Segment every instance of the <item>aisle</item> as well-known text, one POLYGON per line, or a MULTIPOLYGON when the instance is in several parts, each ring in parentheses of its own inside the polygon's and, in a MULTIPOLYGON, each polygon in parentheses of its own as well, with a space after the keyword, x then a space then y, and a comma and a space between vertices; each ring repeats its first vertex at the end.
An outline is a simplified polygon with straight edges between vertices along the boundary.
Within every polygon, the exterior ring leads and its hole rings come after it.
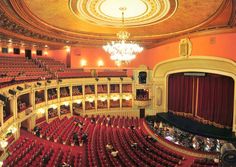
POLYGON ((77 153, 82 154, 80 155, 84 155, 81 153, 84 153, 85 149, 85 146, 73 146, 65 145, 60 143, 56 143, 51 141, 49 141, 45 139, 40 138, 25 130, 21 129, 21 136, 30 138, 31 139, 37 140, 37 141, 46 145, 49 145, 54 148, 60 148, 66 150, 70 149, 72 152, 76 154, 77 153))

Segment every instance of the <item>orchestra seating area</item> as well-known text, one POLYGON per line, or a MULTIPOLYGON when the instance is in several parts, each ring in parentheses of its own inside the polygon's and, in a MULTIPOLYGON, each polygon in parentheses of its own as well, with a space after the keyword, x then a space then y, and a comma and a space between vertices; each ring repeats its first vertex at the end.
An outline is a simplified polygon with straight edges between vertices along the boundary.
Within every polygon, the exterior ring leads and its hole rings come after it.
POLYGON ((87 132, 87 130, 89 127, 89 123, 88 121, 84 121, 84 119, 75 117, 71 117, 71 118, 64 117, 64 118, 60 120, 59 118, 54 119, 50 124, 49 124, 45 122, 41 124, 38 126, 40 130, 39 132, 40 134, 40 138, 46 139, 52 141, 69 145, 75 145, 74 141, 73 140, 73 135, 77 134, 79 140, 76 142, 81 143, 81 137, 83 133, 87 132), (81 121, 83 125, 83 128, 80 128, 78 125, 81 121))
POLYGON ((32 139, 31 139, 24 137, 20 137, 15 143, 8 148, 8 151, 11 156, 8 157, 3 163, 3 167, 5 167, 10 166, 8 167, 17 166, 22 166, 20 167, 27 166, 35 167, 40 166, 61 166, 64 162, 72 165, 73 166, 81 166, 81 155, 77 153, 73 153, 70 149, 63 149, 59 147, 54 147, 49 144, 42 143, 39 141, 32 139))
POLYGON ((204 158, 206 159, 195 159, 192 165, 190 166, 193 167, 204 167, 209 166, 214 167, 218 167, 219 164, 215 162, 211 159, 204 158))
MULTIPOLYGON (((177 153, 163 146, 148 134, 144 128, 142 119, 135 118, 107 116, 100 116, 87 117, 73 116, 69 118, 64 116, 61 120, 58 117, 49 123, 43 122, 36 126, 34 130, 35 137, 29 138, 28 136, 33 135, 28 132, 24 131, 23 135, 14 143, 8 147, 8 153, 10 154, 3 163, 3 166, 59 166, 64 163, 69 164, 72 166, 123 166, 170 166, 168 167, 184 166, 185 162, 188 161, 189 156, 177 153), (83 149, 82 153, 75 153, 76 147, 80 150, 83 149), (115 150, 119 153, 115 156, 111 153, 115 150), (107 148, 108 144, 113 146, 111 150, 107 148), (83 138, 85 134, 87 138, 83 138)), ((203 161, 195 160, 192 165, 203 164, 203 161)), ((210 163, 205 163, 205 166, 210 166, 210 163)))
POLYGON ((173 167, 191 165, 191 167, 210 167, 219 165, 211 159, 196 159, 188 155, 174 151, 159 143, 157 139, 152 137, 146 130, 144 126, 144 120, 142 119, 131 117, 132 118, 116 116, 98 116, 86 117, 76 116, 57 118, 54 119, 48 123, 44 120, 38 123, 34 129, 33 134, 24 130, 23 135, 16 141, 8 147, 8 152, 9 156, 3 161, 3 166, 59 166, 66 163, 72 166, 151 166, 160 167, 164 166, 173 167), (82 148, 82 153, 74 152, 77 147, 80 151, 82 148), (117 151, 118 154, 114 156, 112 152, 117 151), (111 145, 112 149, 107 148, 107 145, 111 145))

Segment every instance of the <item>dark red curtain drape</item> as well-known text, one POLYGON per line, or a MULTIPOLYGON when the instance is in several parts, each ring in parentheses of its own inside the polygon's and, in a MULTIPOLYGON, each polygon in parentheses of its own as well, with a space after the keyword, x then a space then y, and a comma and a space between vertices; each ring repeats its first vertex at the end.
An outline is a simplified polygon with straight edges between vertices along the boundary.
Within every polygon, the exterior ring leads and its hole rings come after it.
POLYGON ((198 102, 197 105, 198 110, 197 111, 197 116, 204 119, 205 120, 209 121, 209 123, 218 124, 230 127, 232 126, 233 114, 234 89, 234 83, 233 79, 225 76, 217 75, 210 75, 210 74, 205 77, 200 77, 199 80, 198 102))
POLYGON ((168 110, 172 112, 184 115, 191 115, 195 118, 203 121, 209 124, 226 126, 231 128, 233 119, 234 85, 234 80, 231 78, 226 76, 211 74, 207 74, 203 77, 195 76, 184 76, 184 73, 178 73, 174 74, 171 74, 168 79, 168 110))
POLYGON ((194 95, 193 95, 195 87, 194 83, 194 79, 193 77, 185 76, 181 73, 180 74, 172 75, 169 76, 168 87, 168 105, 169 111, 175 112, 188 113, 192 113, 194 112, 192 106, 194 102, 193 97, 194 99, 194 95))

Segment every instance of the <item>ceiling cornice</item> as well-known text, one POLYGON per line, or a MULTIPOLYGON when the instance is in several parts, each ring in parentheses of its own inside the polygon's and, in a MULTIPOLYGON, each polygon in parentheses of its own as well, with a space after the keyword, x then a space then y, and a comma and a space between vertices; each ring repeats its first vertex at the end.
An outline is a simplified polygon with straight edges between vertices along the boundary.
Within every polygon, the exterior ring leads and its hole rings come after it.
MULTIPOLYGON (((89 32, 91 33, 87 33, 80 31, 76 32, 70 31, 56 27, 46 23, 32 13, 27 6, 24 1, 14 0, 6 1, 8 0, 2 0, 0 3, 0 33, 20 39, 34 42, 35 43, 44 43, 48 45, 63 46, 63 45, 80 46, 93 46, 98 47, 102 45, 109 40, 115 40, 116 38, 115 33, 117 32, 104 34, 89 32)), ((208 29, 210 28, 217 30, 221 29, 220 32, 226 31, 226 29, 234 27, 236 23, 236 0, 224 0, 218 9, 210 16, 199 24, 187 29, 177 31, 164 34, 146 35, 138 36, 134 34, 131 39, 139 43, 146 48, 151 48, 156 46, 170 39, 174 39, 191 34, 196 34, 200 35, 204 34, 203 31, 207 33, 214 33, 214 31, 208 29), (215 20, 223 11, 228 9, 230 5, 232 12, 227 24, 218 26, 219 25, 215 25, 210 27, 207 25, 215 20)))

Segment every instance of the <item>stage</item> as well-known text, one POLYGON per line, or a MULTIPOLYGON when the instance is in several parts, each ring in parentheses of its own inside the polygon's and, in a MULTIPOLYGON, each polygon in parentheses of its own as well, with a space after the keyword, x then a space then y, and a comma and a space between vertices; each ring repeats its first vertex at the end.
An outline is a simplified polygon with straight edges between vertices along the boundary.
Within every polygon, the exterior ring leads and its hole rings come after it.
MULTIPOLYGON (((179 116, 174 115, 174 114, 168 112, 166 113, 159 113, 156 115, 155 120, 161 121, 164 123, 168 123, 168 124, 180 129, 184 131, 190 132, 190 133, 202 136, 211 138, 215 138, 229 141, 234 142, 236 142, 236 136, 233 135, 232 129, 218 128, 211 125, 206 125, 190 119, 179 116)), ((147 116, 147 119, 152 119, 151 117, 149 118, 147 116)))

